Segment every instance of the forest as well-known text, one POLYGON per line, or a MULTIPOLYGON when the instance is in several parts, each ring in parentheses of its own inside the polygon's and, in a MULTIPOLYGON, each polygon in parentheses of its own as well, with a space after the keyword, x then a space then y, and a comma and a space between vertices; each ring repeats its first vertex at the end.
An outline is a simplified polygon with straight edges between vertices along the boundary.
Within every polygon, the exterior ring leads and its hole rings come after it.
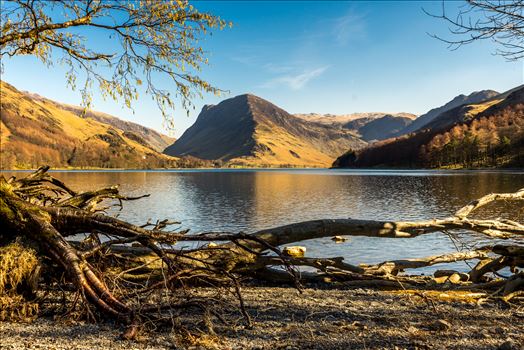
MULTIPOLYGON (((361 151, 352 151, 341 157, 335 162, 334 166, 362 167, 385 166, 401 167, 450 168, 518 167, 524 166, 524 101, 523 96, 524 88, 514 92, 504 101, 489 108, 470 119, 463 122, 455 122, 450 127, 444 128, 423 129, 417 132, 399 137, 378 142, 361 151)), ((458 108, 450 111, 458 115, 464 108, 458 108)))

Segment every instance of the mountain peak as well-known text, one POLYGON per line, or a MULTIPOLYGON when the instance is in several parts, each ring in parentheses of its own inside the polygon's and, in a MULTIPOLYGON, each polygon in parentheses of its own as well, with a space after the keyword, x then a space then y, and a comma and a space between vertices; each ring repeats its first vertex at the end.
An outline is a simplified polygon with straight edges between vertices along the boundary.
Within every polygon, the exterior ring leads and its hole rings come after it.
POLYGON ((189 155, 204 159, 222 160, 245 165, 264 166, 328 166, 346 147, 355 148, 363 147, 366 143, 347 130, 305 121, 292 115, 270 102, 256 95, 247 93, 224 100, 214 106, 205 106, 196 121, 182 136, 179 140, 165 150, 168 155, 189 155))
POLYGON ((468 95, 460 94, 456 96, 451 100, 442 106, 435 108, 420 116, 412 123, 393 136, 398 136, 414 132, 423 128, 444 112, 448 111, 465 104, 476 104, 493 98, 501 94, 495 90, 487 90, 474 91, 468 95))

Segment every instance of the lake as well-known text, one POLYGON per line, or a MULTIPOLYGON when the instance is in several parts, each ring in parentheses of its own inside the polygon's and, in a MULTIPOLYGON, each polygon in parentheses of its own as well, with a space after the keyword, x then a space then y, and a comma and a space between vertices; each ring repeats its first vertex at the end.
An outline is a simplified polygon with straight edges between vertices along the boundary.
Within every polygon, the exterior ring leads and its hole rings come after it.
MULTIPOLYGON (((125 203, 125 209, 119 214, 121 218, 137 224, 144 224, 148 219, 168 219, 182 221, 181 228, 190 228, 191 232, 214 231, 249 232, 301 221, 325 218, 352 218, 386 220, 414 220, 444 217, 451 214, 469 201, 491 192, 513 192, 524 187, 524 171, 425 171, 317 169, 305 170, 286 169, 264 170, 241 170, 218 169, 210 170, 120 171, 57 171, 52 174, 79 191, 117 184, 121 185, 121 194, 133 196, 149 193, 150 197, 125 203)), ((419 257, 457 251, 454 243, 444 233, 434 233, 410 239, 400 239, 352 237, 342 244, 335 244, 328 238, 299 243, 307 247, 306 256, 313 257, 344 256, 349 263, 375 263, 390 259, 419 257)), ((495 205, 479 211, 478 217, 501 217, 524 221, 524 211, 513 205, 495 205)), ((460 235, 461 240, 470 244, 481 245, 489 242, 483 235, 469 233, 460 235)), ((22 172, 2 172, 7 176, 25 176, 22 172)), ((465 270, 468 266, 461 264, 445 266, 465 270)), ((423 271, 431 272, 434 268, 423 271)))

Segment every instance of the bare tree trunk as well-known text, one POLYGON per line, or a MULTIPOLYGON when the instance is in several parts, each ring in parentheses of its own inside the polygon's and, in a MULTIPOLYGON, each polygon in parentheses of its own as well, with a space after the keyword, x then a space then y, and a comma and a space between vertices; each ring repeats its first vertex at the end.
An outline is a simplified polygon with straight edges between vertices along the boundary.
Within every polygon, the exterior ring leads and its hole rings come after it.
POLYGON ((48 168, 44 167, 22 179, 0 179, 0 246, 21 237, 37 248, 38 254, 53 261, 67 274, 69 280, 84 299, 103 313, 131 326, 126 336, 133 337, 141 314, 154 312, 155 307, 145 305, 142 296, 155 289, 169 289, 188 283, 209 283, 232 286, 242 302, 238 279, 244 277, 268 279, 274 282, 294 282, 298 287, 301 281, 342 282, 348 285, 381 288, 397 288, 401 285, 413 288, 440 288, 431 277, 402 275, 403 270, 459 261, 481 260, 469 274, 457 274, 453 271, 441 271, 439 276, 449 277, 458 288, 500 288, 501 284, 491 283, 498 277, 489 275, 509 266, 514 274, 503 283, 500 292, 510 298, 523 288, 523 275, 517 269, 524 266, 524 248, 519 244, 498 245, 426 258, 388 261, 375 265, 352 265, 344 262, 342 258, 289 257, 282 253, 279 247, 309 239, 346 235, 406 239, 433 232, 460 230, 481 233, 492 238, 524 237, 524 225, 510 220, 491 220, 469 219, 468 215, 480 207, 496 201, 524 201, 524 189, 513 193, 488 195, 468 204, 451 217, 417 222, 346 219, 309 221, 263 230, 252 234, 216 232, 189 235, 187 231, 166 231, 173 222, 165 220, 138 226, 104 214, 98 206, 103 200, 130 200, 139 199, 121 196, 116 187, 78 193, 47 173, 48 168), (176 249, 175 243, 184 241, 215 242, 192 250, 176 249), (123 303, 106 284, 108 280, 120 290, 129 291, 123 303), (88 238, 81 242, 66 239, 78 233, 89 234, 88 238), (317 272, 299 272, 299 266, 313 267, 317 272), (101 242, 101 234, 110 239, 101 242), (137 297, 133 300, 128 299, 130 294, 137 297))

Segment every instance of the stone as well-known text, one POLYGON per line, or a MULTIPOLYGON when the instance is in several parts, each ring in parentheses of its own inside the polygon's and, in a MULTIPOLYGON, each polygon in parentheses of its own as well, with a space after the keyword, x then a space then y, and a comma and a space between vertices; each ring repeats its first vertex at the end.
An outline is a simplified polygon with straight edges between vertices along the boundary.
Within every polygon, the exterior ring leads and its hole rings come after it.
POLYGON ((451 329, 452 327, 451 323, 443 319, 439 319, 437 320, 431 324, 430 328, 434 330, 442 331, 446 331, 451 329))
POLYGON ((347 238, 340 236, 335 236, 330 239, 336 243, 342 243, 347 241, 347 238))
MULTIPOLYGON (((459 272, 454 270, 438 270, 433 273, 433 276, 437 278, 440 277, 444 277, 448 276, 459 275, 460 276, 460 280, 464 282, 469 280, 469 275, 466 273, 459 272)), ((454 283, 451 281, 450 281, 450 282, 454 283)))
POLYGON ((499 350, 518 350, 521 348, 511 339, 507 339, 505 342, 498 346, 500 347, 496 348, 499 350))
POLYGON ((407 331, 412 334, 415 334, 419 332, 419 329, 417 327, 411 326, 409 327, 408 327, 407 331))
POLYGON ((306 247, 300 246, 288 246, 290 247, 285 247, 282 252, 283 252, 283 254, 290 257, 299 258, 304 257, 306 252, 306 247))
POLYGON ((457 273, 453 273, 453 274, 449 276, 448 280, 453 284, 457 284, 461 282, 461 278, 459 274, 457 273))

